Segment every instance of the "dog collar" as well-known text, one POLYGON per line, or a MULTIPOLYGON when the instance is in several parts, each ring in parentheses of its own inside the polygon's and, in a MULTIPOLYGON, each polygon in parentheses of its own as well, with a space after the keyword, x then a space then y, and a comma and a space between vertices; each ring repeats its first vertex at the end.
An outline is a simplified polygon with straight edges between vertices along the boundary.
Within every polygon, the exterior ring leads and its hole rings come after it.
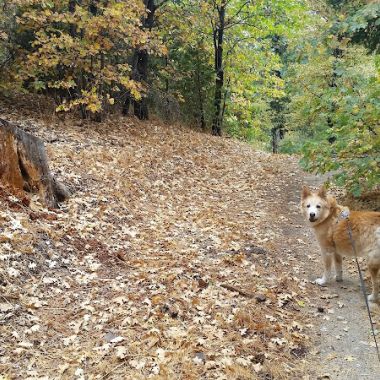
POLYGON ((348 218, 350 214, 350 213, 349 209, 346 209, 342 211, 340 215, 341 218, 344 219, 348 219, 348 218))

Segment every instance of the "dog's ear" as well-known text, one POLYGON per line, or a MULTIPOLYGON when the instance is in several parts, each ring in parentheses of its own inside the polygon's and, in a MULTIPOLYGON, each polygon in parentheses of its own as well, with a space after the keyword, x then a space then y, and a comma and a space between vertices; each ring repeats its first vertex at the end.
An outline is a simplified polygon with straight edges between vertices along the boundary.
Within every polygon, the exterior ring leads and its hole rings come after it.
POLYGON ((311 195, 311 191, 310 190, 307 186, 304 185, 302 189, 302 193, 301 198, 304 199, 310 195, 311 195))
POLYGON ((331 209, 338 209, 338 205, 336 199, 334 197, 330 196, 328 196, 327 199, 328 204, 331 209))
POLYGON ((326 199, 327 195, 325 186, 323 184, 319 189, 317 194, 322 198, 326 199))

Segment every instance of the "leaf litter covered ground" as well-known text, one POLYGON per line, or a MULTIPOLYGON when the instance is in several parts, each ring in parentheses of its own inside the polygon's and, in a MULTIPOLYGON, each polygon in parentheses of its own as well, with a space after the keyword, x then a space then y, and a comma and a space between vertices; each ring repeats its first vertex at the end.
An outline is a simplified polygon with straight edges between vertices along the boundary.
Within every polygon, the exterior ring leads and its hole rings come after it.
MULTIPOLYGON (((178 127, 163 126, 158 123, 139 124, 135 119, 118 119, 102 124, 33 121, 26 118, 21 123, 23 128, 43 138, 46 143, 53 173, 74 192, 71 199, 55 211, 43 209, 37 198, 15 197, 2 187, 0 197, 0 372, 5 378, 90 379, 314 379, 315 338, 322 308, 318 306, 320 291, 309 281, 306 261, 315 262, 317 249, 310 253, 305 230, 299 221, 298 192, 303 176, 294 158, 254 151, 250 146, 228 139, 217 138, 178 127)), ((17 114, 9 112, 1 117, 21 121, 17 114)))

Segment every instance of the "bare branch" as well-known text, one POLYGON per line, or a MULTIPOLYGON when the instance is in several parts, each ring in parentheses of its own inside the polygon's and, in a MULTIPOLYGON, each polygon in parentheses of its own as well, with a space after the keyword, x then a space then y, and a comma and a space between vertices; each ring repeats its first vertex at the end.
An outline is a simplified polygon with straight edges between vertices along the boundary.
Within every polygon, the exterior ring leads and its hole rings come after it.
POLYGON ((244 9, 245 7, 249 5, 251 1, 250 0, 246 0, 237 11, 230 19, 226 21, 226 25, 228 25, 233 22, 234 23, 235 23, 234 19, 236 19, 244 9))

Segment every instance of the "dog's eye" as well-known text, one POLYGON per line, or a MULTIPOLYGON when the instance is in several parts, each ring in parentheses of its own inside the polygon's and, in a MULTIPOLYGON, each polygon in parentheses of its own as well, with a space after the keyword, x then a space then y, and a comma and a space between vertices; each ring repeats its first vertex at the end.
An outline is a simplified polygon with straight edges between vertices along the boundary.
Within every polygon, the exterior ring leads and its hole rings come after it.
POLYGON ((306 206, 308 207, 306 208, 310 208, 310 204, 306 206))
POLYGON ((315 206, 319 209, 322 207, 319 205, 315 206))

